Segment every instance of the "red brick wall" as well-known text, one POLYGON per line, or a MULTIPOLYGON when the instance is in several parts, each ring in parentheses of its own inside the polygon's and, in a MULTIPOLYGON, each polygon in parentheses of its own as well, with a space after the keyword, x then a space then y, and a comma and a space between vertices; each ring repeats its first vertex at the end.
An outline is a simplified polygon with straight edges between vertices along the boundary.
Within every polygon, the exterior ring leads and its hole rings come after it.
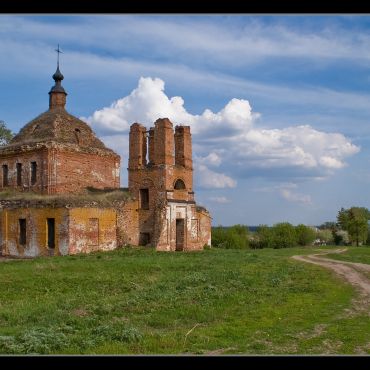
POLYGON ((47 193, 48 161, 48 154, 47 149, 39 149, 41 150, 25 151, 20 150, 17 154, 6 156, 2 156, 0 159, 0 188, 4 191, 3 182, 3 172, 2 165, 8 165, 8 187, 13 188, 19 191, 32 191, 40 193, 47 193), (35 185, 31 183, 31 162, 36 162, 37 166, 37 172, 35 185), (17 172, 16 168, 18 162, 22 164, 22 186, 17 186, 17 172))
POLYGON ((52 193, 73 193, 82 191, 87 187, 92 187, 101 189, 108 188, 119 188, 120 184, 119 169, 120 164, 118 158, 114 156, 102 156, 95 154, 76 152, 71 152, 56 150, 54 160, 52 154, 50 157, 50 167, 55 163, 55 170, 50 172, 50 180, 54 187, 52 193))
POLYGON ((174 250, 176 240, 174 232, 176 228, 176 217, 169 214, 168 201, 178 202, 179 209, 187 209, 183 217, 186 221, 185 240, 186 245, 185 249, 202 249, 204 244, 209 244, 211 228, 209 214, 201 215, 196 211, 194 199, 193 184, 192 153, 190 126, 177 126, 174 132, 172 123, 167 119, 160 119, 155 122, 155 127, 149 130, 149 145, 145 145, 145 137, 146 127, 137 123, 131 125, 130 134, 129 180, 129 187, 131 195, 138 200, 138 233, 150 233, 152 245, 162 250, 174 250), (140 208, 140 189, 149 189, 149 210, 140 208), (185 184, 186 189, 174 189, 175 182, 180 178, 185 184), (145 164, 146 150, 148 150, 149 164, 145 164), (196 234, 194 230, 198 230, 195 239, 191 236, 196 234))

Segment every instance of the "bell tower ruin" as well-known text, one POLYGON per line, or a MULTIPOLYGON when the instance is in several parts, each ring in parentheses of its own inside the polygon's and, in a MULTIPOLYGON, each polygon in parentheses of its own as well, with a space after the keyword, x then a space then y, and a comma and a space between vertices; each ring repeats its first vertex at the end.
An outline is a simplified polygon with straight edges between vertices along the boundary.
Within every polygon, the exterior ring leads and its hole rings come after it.
POLYGON ((198 207, 194 199, 193 184, 192 149, 190 126, 176 126, 174 131, 172 122, 167 118, 160 118, 155 123, 149 130, 138 122, 131 125, 129 143, 129 166, 128 170, 129 188, 130 193, 138 200, 139 224, 139 245, 152 245, 159 250, 187 250, 202 249, 205 244, 210 244, 211 228, 211 219, 207 210, 202 207, 198 207))

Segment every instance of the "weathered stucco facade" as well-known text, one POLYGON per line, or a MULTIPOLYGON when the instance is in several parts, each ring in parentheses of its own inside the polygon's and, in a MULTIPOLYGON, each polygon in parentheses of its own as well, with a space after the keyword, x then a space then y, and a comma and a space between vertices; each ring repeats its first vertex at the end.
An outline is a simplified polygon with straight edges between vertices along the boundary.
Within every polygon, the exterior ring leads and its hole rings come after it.
POLYGON ((111 250, 117 248, 116 227, 116 213, 114 209, 96 208, 52 208, 38 205, 31 208, 13 208, 3 209, 0 213, 0 246, 3 255, 26 257, 45 255, 63 255, 89 252, 97 250, 111 250), (22 236, 22 222, 25 225, 22 236))
POLYGON ((188 250, 202 250, 205 244, 211 245, 211 217, 205 208, 197 206, 194 200, 191 133, 189 126, 174 126, 168 118, 158 119, 148 131, 143 125, 134 122, 130 129, 128 170, 129 178, 128 191, 120 191, 120 156, 104 145, 96 136, 89 125, 68 113, 65 108, 67 94, 61 84, 63 77, 58 68, 54 76, 55 84, 49 93, 49 110, 25 125, 8 145, 0 148, 0 254, 18 256, 62 255, 114 249, 120 246, 131 245, 151 246, 163 251, 188 250), (99 191, 106 196, 104 201, 91 199, 91 190, 99 191), (90 195, 87 201, 84 195, 90 195))

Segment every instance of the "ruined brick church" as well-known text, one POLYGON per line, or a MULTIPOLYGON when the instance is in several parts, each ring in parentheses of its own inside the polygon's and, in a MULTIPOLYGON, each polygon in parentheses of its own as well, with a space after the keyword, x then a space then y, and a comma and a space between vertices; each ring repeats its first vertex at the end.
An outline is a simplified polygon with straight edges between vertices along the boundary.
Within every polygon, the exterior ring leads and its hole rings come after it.
POLYGON ((128 188, 120 188, 120 156, 103 144, 95 134, 88 124, 68 113, 65 109, 67 95, 61 83, 64 78, 60 71, 58 66, 53 78, 55 82, 49 93, 49 109, 25 125, 9 144, 0 148, 0 255, 14 256, 64 255, 114 249, 121 246, 132 245, 150 246, 163 251, 201 250, 206 245, 211 245, 211 217, 206 209, 197 205, 194 198, 191 135, 189 126, 174 126, 168 118, 161 118, 148 130, 138 122, 131 125, 129 137, 128 188))

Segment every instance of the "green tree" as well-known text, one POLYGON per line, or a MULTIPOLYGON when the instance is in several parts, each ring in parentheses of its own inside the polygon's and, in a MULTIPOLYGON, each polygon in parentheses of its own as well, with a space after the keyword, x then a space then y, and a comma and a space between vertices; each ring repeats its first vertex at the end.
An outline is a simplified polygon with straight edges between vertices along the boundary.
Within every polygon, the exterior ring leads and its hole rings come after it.
POLYGON ((301 224, 295 227, 295 228, 298 245, 305 246, 312 244, 314 241, 316 237, 316 233, 314 229, 305 225, 301 224))
POLYGON ((230 249, 243 249, 248 248, 248 227, 241 225, 235 225, 230 227, 224 227, 220 226, 212 228, 212 244, 214 247, 230 249))
POLYGON ((282 222, 284 223, 279 223, 275 224, 272 228, 272 246, 274 249, 285 248, 293 247, 297 245, 297 235, 294 226, 287 222, 282 222))
POLYGON ((351 242, 355 242, 358 247, 360 243, 366 243, 367 236, 368 232, 368 221, 370 217, 370 213, 368 209, 364 207, 352 207, 348 209, 341 208, 341 209, 338 213, 337 219, 341 229, 347 231, 349 235, 351 242))
POLYGON ((335 222, 329 221, 324 223, 317 227, 321 230, 327 230, 325 229, 336 230, 337 228, 337 224, 335 222))
POLYGON ((273 235, 272 230, 269 226, 262 224, 263 225, 259 225, 256 231, 256 234, 258 242, 259 248, 270 248, 272 247, 273 235))
POLYGON ((14 135, 11 130, 7 128, 5 122, 2 120, 0 120, 0 145, 7 145, 13 137, 14 135))

